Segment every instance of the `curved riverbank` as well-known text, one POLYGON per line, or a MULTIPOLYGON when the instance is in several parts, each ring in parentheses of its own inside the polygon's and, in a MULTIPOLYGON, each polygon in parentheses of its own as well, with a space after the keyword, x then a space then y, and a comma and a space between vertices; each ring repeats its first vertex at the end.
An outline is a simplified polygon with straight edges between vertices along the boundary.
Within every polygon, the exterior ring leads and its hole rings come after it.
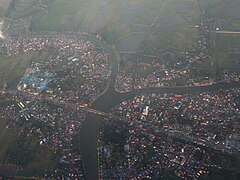
MULTIPOLYGON (((107 48, 111 56, 112 62, 111 66, 112 66, 110 81, 108 87, 101 96, 100 96, 92 103, 91 108, 94 109, 105 112, 110 112, 111 108, 119 103, 124 100, 130 99, 139 94, 144 93, 148 94, 153 93, 176 93, 180 94, 191 93, 196 93, 210 91, 215 91, 220 89, 239 88, 240 86, 240 82, 226 83, 220 83, 207 86, 185 87, 168 87, 150 88, 139 90, 134 90, 130 92, 126 93, 122 93, 116 92, 114 87, 118 71, 118 61, 116 52, 111 48, 104 43, 104 47, 107 48)), ((98 178, 97 150, 97 144, 99 128, 100 122, 98 121, 102 118, 96 115, 92 115, 88 114, 86 119, 81 130, 81 149, 86 172, 86 179, 93 180, 98 178)))
MULTIPOLYGON (((84 163, 85 169, 85 175, 86 179, 93 180, 98 179, 98 175, 97 152, 97 146, 98 134, 101 117, 88 113, 86 119, 83 123, 83 125, 81 129, 81 147, 82 158, 84 163)), ((109 47, 106 43, 102 42, 103 47, 107 50, 111 57, 111 73, 109 82, 106 90, 98 97, 94 101, 91 106, 92 108, 95 107, 96 102, 100 102, 100 106, 104 104, 108 104, 105 102, 111 102, 111 97, 114 97, 114 90, 115 80, 117 75, 118 69, 118 61, 116 55, 116 54, 113 49, 114 48, 109 47), (110 96, 108 97, 106 99, 106 96, 110 96)), ((94 40, 100 42, 99 38, 94 40)))
POLYGON ((233 82, 231 83, 222 83, 214 84, 207 86, 194 86, 182 87, 178 86, 174 87, 168 87, 150 88, 138 90, 133 90, 132 92, 124 93, 119 93, 111 89, 108 90, 92 104, 92 108, 101 111, 106 112, 110 112, 111 108, 115 105, 119 104, 122 100, 126 100, 132 98, 138 94, 144 93, 148 94, 153 93, 179 93, 177 94, 192 93, 202 92, 209 91, 207 92, 214 91, 215 91, 219 89, 224 89, 235 88, 240 87, 240 82, 233 82))

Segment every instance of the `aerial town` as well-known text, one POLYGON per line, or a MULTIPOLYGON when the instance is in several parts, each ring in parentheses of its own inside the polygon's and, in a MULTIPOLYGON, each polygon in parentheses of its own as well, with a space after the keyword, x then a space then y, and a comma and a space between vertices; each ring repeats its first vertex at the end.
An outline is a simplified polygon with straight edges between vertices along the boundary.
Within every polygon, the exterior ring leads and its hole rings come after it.
POLYGON ((223 1, 195 0, 190 1, 166 0, 126 0, 121 1, 108 0, 70 1, 58 0, 46 1, 0 0, 0 144, 0 179, 73 179, 88 180, 173 179, 239 179, 240 175, 240 72, 239 13, 240 3, 235 0, 228 2, 223 1))
POLYGON ((105 128, 113 127, 113 131, 102 132, 102 139, 100 152, 101 176, 103 179, 113 177, 117 179, 124 178, 130 179, 136 177, 146 179, 157 176, 159 178, 163 173, 164 169, 169 168, 180 178, 197 178, 201 175, 208 173, 210 167, 224 168, 212 161, 211 153, 206 147, 232 155, 236 156, 240 156, 240 141, 239 143, 240 128, 239 124, 236 120, 240 118, 239 102, 240 98, 239 95, 240 89, 239 89, 221 90, 210 93, 205 92, 198 94, 155 94, 143 95, 136 97, 132 100, 124 101, 119 105, 112 109, 112 114, 120 119, 113 118, 107 119, 104 124, 105 128))
MULTIPOLYGON (((213 78, 209 77, 209 74, 204 73, 192 71, 195 63, 203 61, 209 57, 209 52, 208 50, 210 45, 209 38, 214 21, 213 19, 208 17, 206 14, 202 13, 201 18, 199 24, 196 24, 195 27, 200 32, 200 38, 197 44, 197 47, 194 47, 190 52, 186 51, 184 57, 180 58, 173 64, 158 64, 153 60, 150 65, 157 69, 150 74, 144 77, 138 74, 132 74, 134 73, 127 74, 126 72, 122 71, 119 72, 117 77, 115 86, 117 91, 122 93, 131 91, 132 88, 137 89, 142 89, 155 87, 172 86, 176 86, 178 82, 178 79, 184 78, 188 79, 181 86, 200 86, 212 84, 222 82, 226 82, 239 81, 239 74, 235 72, 226 72, 217 78, 213 78)), ((196 71, 200 71, 200 69, 196 69, 196 71)))
MULTIPOLYGON (((108 53, 96 42, 79 37, 44 37, 29 37, 20 37, 16 39, 9 39, 1 44, 2 51, 6 56, 17 55, 23 52, 41 51, 50 48, 54 50, 45 62, 34 62, 27 68, 24 75, 20 81, 15 92, 11 92, 14 99, 15 103, 0 112, 3 117, 7 117, 11 119, 10 124, 21 127, 21 132, 25 135, 32 133, 37 137, 39 144, 48 147, 59 156, 59 164, 68 164, 61 171, 67 176, 79 178, 83 176, 83 167, 79 150, 73 152, 73 138, 78 135, 81 124, 84 120, 87 113, 79 107, 86 107, 100 95, 107 86, 110 73, 110 61, 108 53), (42 123, 45 128, 41 129, 35 124, 30 121, 34 119, 42 123), (74 78, 82 78, 82 84, 74 85, 74 78)), ((59 173, 55 170, 54 178, 58 177, 59 173)))

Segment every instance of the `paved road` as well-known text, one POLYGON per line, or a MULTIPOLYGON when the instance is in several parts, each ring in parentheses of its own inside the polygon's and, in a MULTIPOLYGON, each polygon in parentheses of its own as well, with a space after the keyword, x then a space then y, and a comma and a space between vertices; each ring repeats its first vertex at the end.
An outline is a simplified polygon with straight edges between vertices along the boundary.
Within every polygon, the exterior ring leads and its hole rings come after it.
POLYGON ((214 33, 223 34, 240 34, 240 32, 238 31, 227 31, 221 30, 223 31, 213 31, 214 33))

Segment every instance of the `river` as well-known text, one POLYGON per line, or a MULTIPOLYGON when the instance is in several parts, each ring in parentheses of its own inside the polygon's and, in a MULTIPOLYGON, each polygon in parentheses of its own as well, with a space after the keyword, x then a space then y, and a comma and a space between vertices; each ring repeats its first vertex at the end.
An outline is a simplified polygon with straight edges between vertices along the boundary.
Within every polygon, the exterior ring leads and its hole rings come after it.
MULTIPOLYGON (((186 93, 191 93, 211 91, 215 91, 219 89, 226 89, 231 88, 240 87, 240 82, 228 83, 224 83, 214 84, 209 86, 191 87, 171 87, 149 88, 137 91, 136 89, 131 92, 127 93, 120 93, 116 92, 114 87, 117 74, 118 70, 118 59, 116 54, 113 49, 104 44, 104 47, 107 48, 111 56, 112 62, 112 68, 109 85, 106 91, 97 99, 92 103, 91 108, 101 111, 106 112, 110 112, 111 108, 115 105, 119 104, 121 101, 133 98, 138 93, 147 93, 145 94, 154 93, 177 93, 181 94, 186 93)), ((81 151, 85 168, 86 174, 86 179, 93 180, 97 180, 98 178, 97 148, 98 135, 99 129, 99 121, 101 118, 100 116, 88 114, 83 124, 81 131, 81 151)))

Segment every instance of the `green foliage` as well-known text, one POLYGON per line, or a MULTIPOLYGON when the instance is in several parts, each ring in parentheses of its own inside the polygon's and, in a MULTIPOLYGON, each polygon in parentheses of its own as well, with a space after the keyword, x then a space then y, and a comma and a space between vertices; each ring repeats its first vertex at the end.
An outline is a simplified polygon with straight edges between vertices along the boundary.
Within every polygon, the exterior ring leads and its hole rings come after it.
POLYGON ((5 11, 3 7, 0 7, 0 17, 4 17, 5 15, 5 11))
POLYGON ((125 141, 125 140, 128 136, 128 131, 127 129, 123 127, 119 124, 120 125, 108 125, 104 127, 104 138, 105 140, 115 144, 118 144, 125 141))
POLYGON ((61 81, 60 86, 61 87, 63 91, 73 90, 76 89, 76 90, 80 88, 85 82, 85 78, 83 77, 70 77, 68 78, 67 78, 61 81))
POLYGON ((225 168, 218 169, 220 168, 212 168, 210 169, 210 173, 206 176, 201 177, 200 179, 203 180, 222 180, 227 179, 232 180, 236 180, 240 178, 240 161, 239 157, 236 157, 229 155, 221 153, 222 152, 213 151, 212 156, 212 160, 213 164, 217 164, 225 168))
POLYGON ((4 119, 0 117, 0 144, 1 142, 0 151, 0 162, 3 162, 5 157, 7 153, 8 147, 13 141, 16 135, 16 133, 14 129, 9 129, 5 128, 5 127, 7 123, 7 119, 4 119))
POLYGON ((23 76, 26 69, 30 64, 31 60, 33 54, 29 53, 28 53, 26 54, 25 54, 17 56, 4 57, 0 57, 0 81, 5 82, 7 82, 7 85, 12 87, 16 86, 19 82, 21 77, 23 76))
POLYGON ((47 13, 37 21, 33 22, 32 21, 32 26, 31 28, 35 31, 73 31, 77 32, 82 31, 86 31, 90 29, 91 25, 98 14, 97 14, 103 2, 103 0, 96 1, 90 0, 73 0, 69 1, 61 0, 54 0, 51 4, 47 9, 48 13, 47 13))
POLYGON ((173 173, 168 169, 163 169, 163 174, 161 179, 166 180, 172 180, 181 179, 173 175, 173 173))
POLYGON ((104 27, 101 31, 101 35, 103 39, 104 40, 109 43, 111 43, 111 44, 116 42, 116 40, 125 35, 131 32, 131 31, 130 27, 124 24, 118 23, 110 23, 104 27))
POLYGON ((31 142, 25 136, 21 135, 19 136, 16 137, 16 138, 10 146, 9 146, 6 159, 7 162, 13 164, 18 165, 24 167, 26 167, 30 160, 31 160, 33 152, 33 150, 29 149, 29 145, 31 142))
POLYGON ((13 164, 24 168, 18 171, 18 175, 25 176, 30 176, 34 175, 39 176, 44 176, 44 173, 48 172, 52 172, 57 166, 57 160, 55 156, 52 151, 51 152, 48 148, 39 145, 31 134, 26 136, 26 134, 18 134, 18 135, 13 137, 15 138, 8 144, 6 144, 7 149, 5 155, 3 156, 4 160, 4 163, 13 164))

